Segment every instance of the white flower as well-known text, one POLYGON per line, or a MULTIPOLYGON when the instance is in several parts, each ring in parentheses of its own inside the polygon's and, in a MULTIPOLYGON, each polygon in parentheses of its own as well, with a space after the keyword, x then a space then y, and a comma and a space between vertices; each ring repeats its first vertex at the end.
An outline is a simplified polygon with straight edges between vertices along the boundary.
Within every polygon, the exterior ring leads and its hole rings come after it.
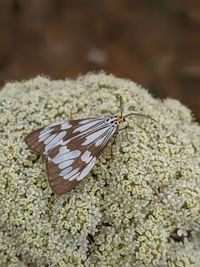
POLYGON ((200 258, 200 161, 200 126, 192 121, 191 112, 177 101, 169 99, 162 101, 155 99, 144 89, 131 81, 100 73, 80 77, 76 80, 52 81, 41 76, 28 81, 8 83, 0 93, 0 207, 0 266, 25 266, 29 264, 35 266, 117 266, 122 267, 137 266, 199 266, 200 258), (135 128, 129 132, 131 144, 127 139, 125 134, 121 133, 117 140, 117 144, 113 147, 114 159, 110 158, 110 147, 106 148, 90 175, 71 192, 60 198, 52 195, 48 185, 44 159, 30 152, 23 141, 26 134, 40 126, 57 121, 69 120, 71 118, 83 118, 117 113, 119 105, 115 94, 121 94, 125 102, 125 113, 133 111, 151 115, 158 123, 145 119, 130 117, 130 125, 135 128))

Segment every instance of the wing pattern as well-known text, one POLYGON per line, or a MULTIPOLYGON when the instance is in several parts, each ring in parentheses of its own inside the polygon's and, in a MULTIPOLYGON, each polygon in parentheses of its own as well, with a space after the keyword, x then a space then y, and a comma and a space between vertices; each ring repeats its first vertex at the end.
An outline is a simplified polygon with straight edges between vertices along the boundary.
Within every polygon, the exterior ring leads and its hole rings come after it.
POLYGON ((72 120, 68 122, 53 124, 39 129, 26 136, 25 141, 30 148, 35 152, 41 155, 46 155, 46 160, 47 170, 49 183, 52 189, 56 194, 61 195, 73 189, 90 171, 106 145, 117 130, 117 125, 113 121, 113 117, 106 118, 91 118, 80 120, 72 120))

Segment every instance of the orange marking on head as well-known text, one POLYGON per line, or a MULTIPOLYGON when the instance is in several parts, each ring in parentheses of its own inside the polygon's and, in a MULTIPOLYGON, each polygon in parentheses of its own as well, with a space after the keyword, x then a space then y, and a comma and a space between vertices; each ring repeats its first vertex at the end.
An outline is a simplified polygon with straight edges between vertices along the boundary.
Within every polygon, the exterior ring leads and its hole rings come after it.
POLYGON ((125 120, 124 116, 121 116, 121 115, 117 117, 117 124, 119 124, 125 122, 125 120))

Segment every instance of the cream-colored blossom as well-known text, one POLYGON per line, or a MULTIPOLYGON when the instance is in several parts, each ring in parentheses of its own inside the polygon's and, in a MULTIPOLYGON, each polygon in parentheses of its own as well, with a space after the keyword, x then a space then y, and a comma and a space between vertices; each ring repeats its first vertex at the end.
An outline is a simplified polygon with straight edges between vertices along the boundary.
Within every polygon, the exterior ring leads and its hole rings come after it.
POLYGON ((38 77, 28 81, 7 83, 0 93, 0 238, 0 266, 41 266, 63 267, 84 266, 93 267, 112 266, 127 267, 156 266, 161 267, 190 266, 199 267, 200 258, 200 126, 193 121, 190 110, 175 100, 167 99, 163 101, 154 98, 142 87, 131 81, 100 73, 86 75, 75 80, 53 81, 44 77, 38 77), (115 114, 120 110, 116 94, 123 95, 126 113, 133 111, 148 114, 158 122, 142 118, 130 117, 129 122, 134 129, 129 132, 130 143, 122 132, 117 140, 117 144, 113 147, 114 159, 111 158, 109 145, 105 150, 89 176, 72 191, 60 198, 52 194, 48 185, 44 159, 32 153, 24 143, 24 137, 32 130, 52 122, 87 117, 115 114))

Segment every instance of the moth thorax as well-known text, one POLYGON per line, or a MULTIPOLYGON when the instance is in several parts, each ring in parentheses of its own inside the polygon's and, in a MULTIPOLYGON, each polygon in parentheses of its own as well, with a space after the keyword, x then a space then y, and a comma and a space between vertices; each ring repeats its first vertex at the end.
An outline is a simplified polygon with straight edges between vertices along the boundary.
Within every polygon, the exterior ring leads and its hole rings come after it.
POLYGON ((117 124, 119 124, 125 122, 125 120, 124 116, 118 116, 117 119, 117 124))

